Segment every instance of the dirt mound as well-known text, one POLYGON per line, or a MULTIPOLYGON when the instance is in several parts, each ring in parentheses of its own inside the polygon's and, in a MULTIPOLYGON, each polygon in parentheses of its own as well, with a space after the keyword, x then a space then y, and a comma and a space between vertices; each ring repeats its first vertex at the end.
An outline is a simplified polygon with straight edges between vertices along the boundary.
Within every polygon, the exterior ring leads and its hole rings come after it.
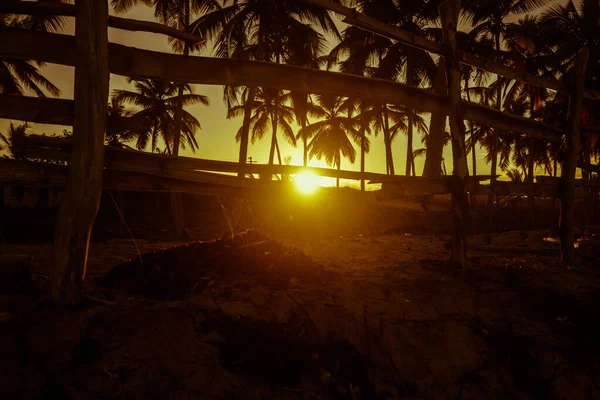
POLYGON ((109 288, 121 288, 132 294, 139 294, 153 299, 176 298, 210 287, 236 283, 238 287, 245 284, 250 285, 259 282, 261 286, 274 290, 286 290, 295 280, 304 281, 319 281, 334 274, 312 260, 302 252, 284 245, 255 230, 249 230, 242 233, 212 241, 191 243, 144 254, 139 258, 115 266, 100 280, 100 285, 109 288))

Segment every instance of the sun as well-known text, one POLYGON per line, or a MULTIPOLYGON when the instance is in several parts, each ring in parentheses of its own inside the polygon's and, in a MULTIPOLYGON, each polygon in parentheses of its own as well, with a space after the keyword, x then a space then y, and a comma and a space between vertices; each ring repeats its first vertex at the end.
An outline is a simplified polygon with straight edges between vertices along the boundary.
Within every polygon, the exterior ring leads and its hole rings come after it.
POLYGON ((313 173, 307 172, 302 172, 295 175, 294 180, 295 185, 298 191, 305 194, 311 194, 315 192, 319 186, 319 177, 313 173))

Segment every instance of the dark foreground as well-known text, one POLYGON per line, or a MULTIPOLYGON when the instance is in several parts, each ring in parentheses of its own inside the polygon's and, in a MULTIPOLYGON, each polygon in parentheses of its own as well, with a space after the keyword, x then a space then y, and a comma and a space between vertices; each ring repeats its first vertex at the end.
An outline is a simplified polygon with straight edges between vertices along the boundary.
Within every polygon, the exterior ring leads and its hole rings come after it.
MULTIPOLYGON (((239 236, 144 254, 141 263, 131 242, 121 239, 92 245, 86 303, 76 309, 58 309, 47 301, 46 263, 49 245, 5 245, 2 249, 3 270, 0 288, 0 398, 59 399, 151 398, 180 399, 367 399, 406 398, 473 399, 483 398, 582 399, 600 397, 600 319, 600 278, 594 251, 582 252, 579 266, 568 268, 557 263, 555 244, 543 241, 549 231, 516 232, 475 237, 471 243, 481 251, 471 251, 472 270, 463 278, 461 271, 446 262, 445 236, 394 234, 336 236, 327 240, 290 238, 283 244, 252 230, 239 236), (23 269, 23 258, 15 253, 35 256, 29 269, 23 269)), ((142 253, 165 246, 159 243, 138 242, 142 253)))

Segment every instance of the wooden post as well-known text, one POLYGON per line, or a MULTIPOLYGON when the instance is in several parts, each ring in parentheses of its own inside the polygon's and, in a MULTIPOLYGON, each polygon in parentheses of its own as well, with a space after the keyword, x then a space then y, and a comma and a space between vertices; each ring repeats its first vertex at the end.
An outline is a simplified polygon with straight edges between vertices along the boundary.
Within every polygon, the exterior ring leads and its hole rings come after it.
POLYGON ((455 226, 452 256, 452 261, 459 262, 465 271, 467 267, 467 235, 466 231, 469 220, 469 213, 467 195, 467 177, 468 173, 465 146, 464 108, 461 97, 461 88, 460 65, 456 37, 460 0, 446 0, 439 8, 442 24, 444 53, 448 86, 448 96, 450 108, 450 123, 452 142, 453 164, 452 204, 455 226))
POLYGON ((74 304, 82 298, 82 284, 85 277, 89 240, 99 205, 103 178, 105 132, 107 127, 107 109, 109 85, 108 48, 108 4, 106 0, 78 0, 76 6, 76 40, 77 54, 74 91, 75 107, 73 146, 67 192, 57 218, 51 262, 53 276, 52 281, 52 297, 58 302, 74 304))
POLYGON ((560 223, 561 259, 563 263, 574 264, 574 240, 573 236, 575 205, 575 178, 581 144, 580 135, 581 119, 585 74, 589 57, 589 48, 583 48, 577 57, 573 78, 573 90, 570 97, 568 114, 567 139, 567 149, 565 155, 565 159, 561 174, 561 208, 560 223))

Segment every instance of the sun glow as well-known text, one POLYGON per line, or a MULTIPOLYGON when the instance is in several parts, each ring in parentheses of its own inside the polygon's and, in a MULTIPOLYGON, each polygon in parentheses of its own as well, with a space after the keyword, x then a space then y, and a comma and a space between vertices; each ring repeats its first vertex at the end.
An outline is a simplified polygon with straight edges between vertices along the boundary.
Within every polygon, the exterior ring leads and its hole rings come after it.
POLYGON ((298 191, 305 194, 311 194, 315 192, 320 186, 320 178, 316 175, 309 172, 302 172, 295 175, 294 180, 295 185, 298 191))

